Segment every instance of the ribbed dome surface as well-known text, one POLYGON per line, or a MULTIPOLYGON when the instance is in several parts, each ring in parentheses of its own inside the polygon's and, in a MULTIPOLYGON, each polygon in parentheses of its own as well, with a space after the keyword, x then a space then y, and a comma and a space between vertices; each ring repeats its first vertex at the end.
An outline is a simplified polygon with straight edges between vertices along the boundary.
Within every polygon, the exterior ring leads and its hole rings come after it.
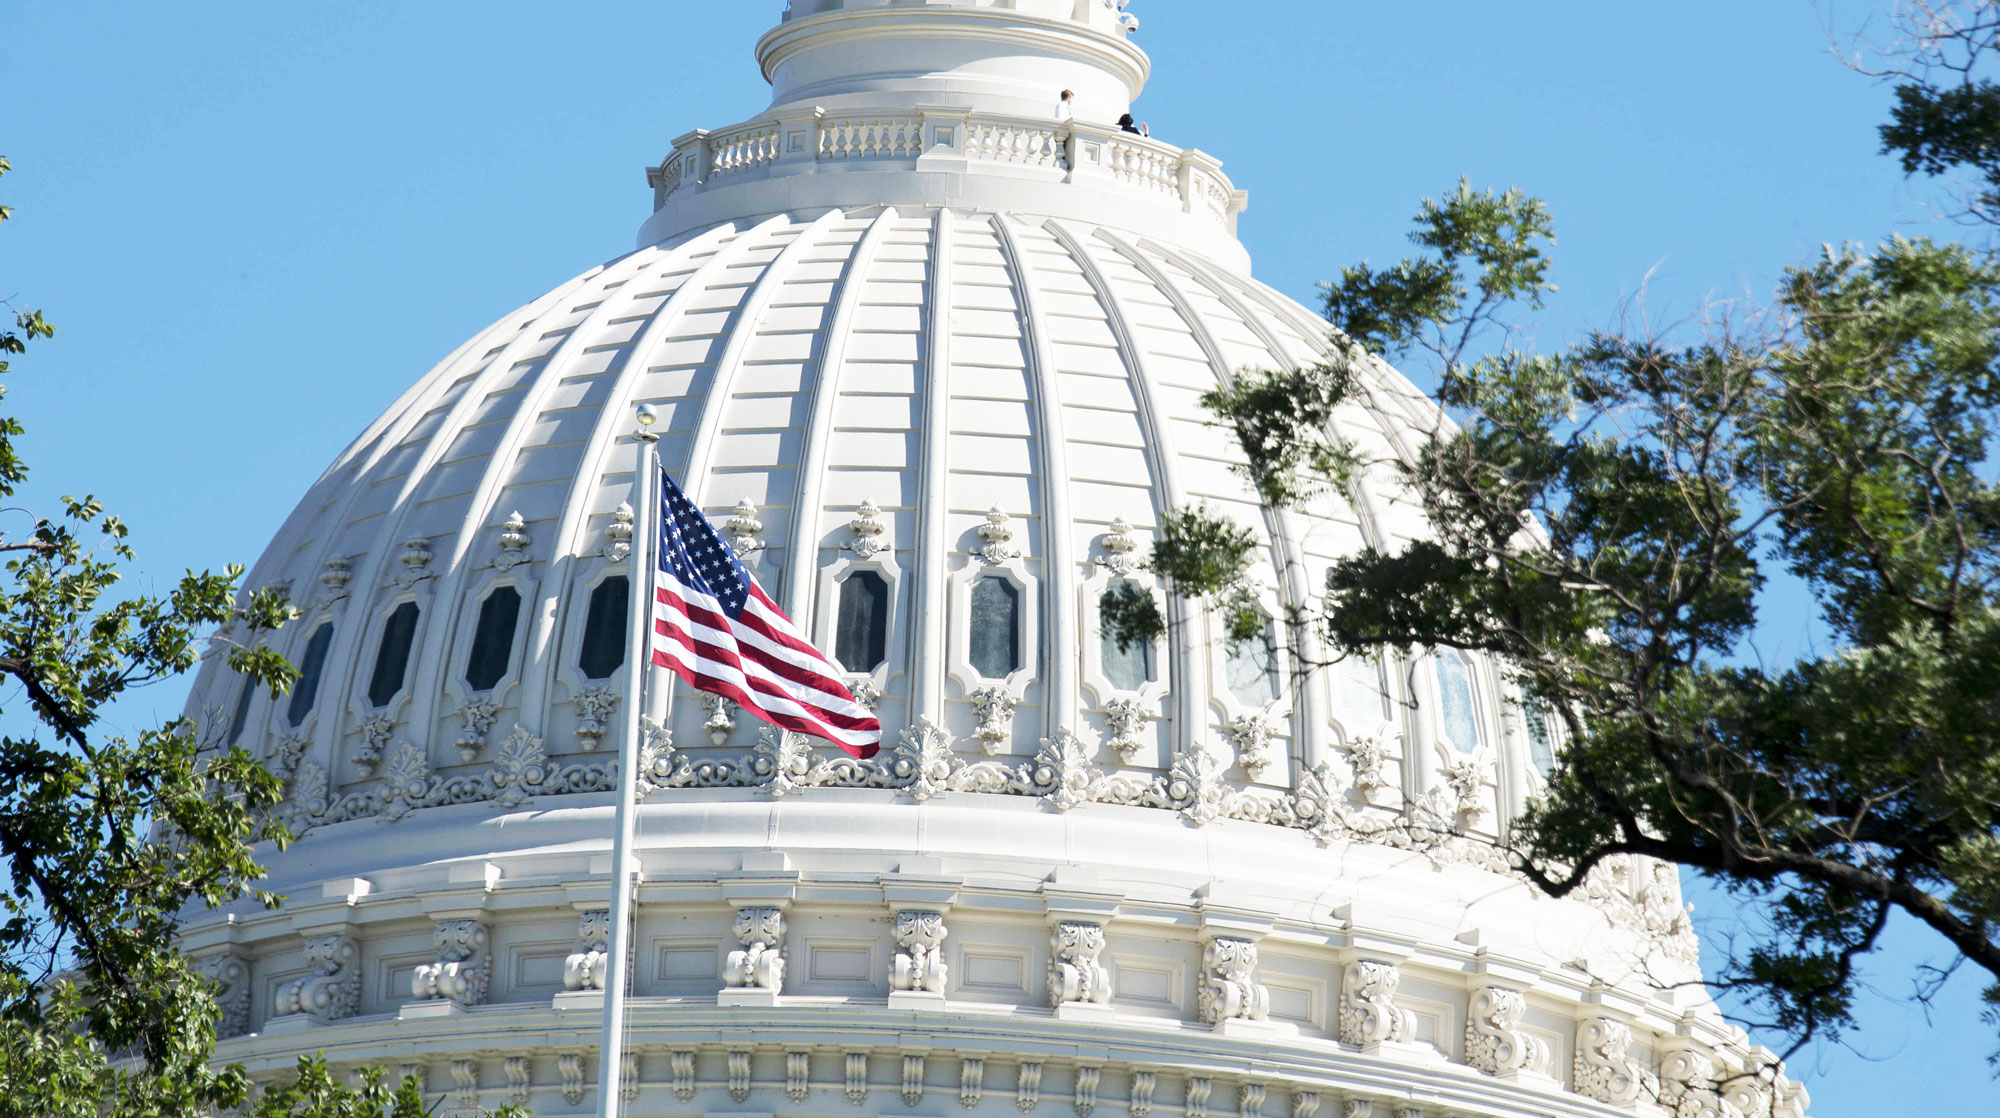
MULTIPOLYGON (((1300 682, 1280 664, 1274 696, 1236 680, 1199 612, 1184 620, 1195 638, 1161 651, 1154 683, 1124 691, 1107 680, 1094 601, 1143 549, 1164 511, 1201 501, 1257 529, 1270 546, 1256 572, 1274 615, 1317 585, 1329 560, 1400 526, 1387 500, 1367 516, 1341 502, 1276 525, 1252 502, 1232 439, 1201 410, 1197 397, 1239 369, 1289 367, 1319 359, 1326 329, 1309 312, 1241 275, 1131 234, 1009 214, 880 210, 726 225, 615 260, 506 318, 432 371, 340 457, 290 519, 252 576, 320 607, 288 632, 298 660, 323 615, 334 632, 312 709, 302 722, 339 785, 363 779, 351 762, 387 720, 397 741, 429 742, 432 767, 453 768, 478 604, 501 584, 521 590, 519 656, 487 696, 497 707, 497 739, 517 723, 546 738, 551 754, 575 751, 583 614, 631 487, 630 413, 642 401, 661 409, 661 459, 720 525, 746 500, 761 524, 755 569, 824 648, 833 649, 837 579, 851 568, 881 569, 891 587, 888 654, 869 678, 886 727, 910 726, 926 715, 977 752, 975 692, 993 683, 969 668, 968 577, 990 568, 1013 573, 1038 636, 1012 685, 1017 707, 997 752, 1025 756, 1058 730, 1106 742, 1105 709, 1119 698, 1142 701, 1149 721, 1128 767, 1164 771, 1183 742, 1225 744, 1238 717, 1265 718, 1275 736, 1257 780, 1282 788, 1388 718, 1374 674, 1319 672, 1300 682), (419 606, 409 682, 384 702, 370 700, 384 619, 406 600, 419 606), (881 553, 857 555, 853 524, 865 502, 879 509, 881 553), (342 598, 320 584, 331 570, 342 598)), ((1488 812, 1517 804, 1531 768, 1496 699, 1499 679, 1474 666, 1478 734, 1504 761, 1489 773, 1488 812)), ((1430 418, 1355 408, 1341 430, 1374 454, 1394 454, 1398 434, 1430 418)), ((247 712, 252 734, 285 736, 287 711, 259 697, 247 712)), ((703 742, 701 704, 674 703, 677 742, 703 742)), ((1413 793, 1439 777, 1414 749, 1413 793)), ((1375 393, 1397 407, 1417 394, 1397 383, 1375 393)), ((229 703, 219 678, 209 706, 229 703)))

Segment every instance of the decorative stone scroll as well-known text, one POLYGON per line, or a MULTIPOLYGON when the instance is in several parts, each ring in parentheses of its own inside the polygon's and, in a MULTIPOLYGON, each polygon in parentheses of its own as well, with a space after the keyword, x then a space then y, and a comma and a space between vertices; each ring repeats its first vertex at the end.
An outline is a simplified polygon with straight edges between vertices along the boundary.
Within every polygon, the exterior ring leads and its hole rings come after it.
POLYGON ((1245 714, 1231 721, 1225 730, 1235 754, 1237 763, 1252 780, 1259 780, 1275 760, 1272 742, 1272 726, 1262 714, 1245 714))
POLYGON ((1051 951, 1047 979, 1049 1003, 1058 1007, 1066 1003, 1107 1004, 1112 996, 1112 985, 1109 974, 1099 961, 1105 945, 1104 930, 1100 925, 1086 922, 1062 921, 1053 929, 1050 942, 1051 951))
POLYGON ((532 1079, 528 1056, 507 1056, 503 1062, 503 1071, 507 1080, 507 1094, 509 1103, 516 1106, 525 1106, 529 1099, 532 1079))
POLYGON ((806 1051, 789 1051, 786 1055, 786 1098, 793 1103, 805 1102, 810 1092, 810 1053, 806 1051))
POLYGON ((526 531, 526 520, 519 511, 513 511, 501 525, 498 532, 499 551, 494 561, 495 567, 502 571, 509 571, 532 560, 527 550, 533 541, 526 531))
POLYGON ((1400 971, 1394 964, 1363 960, 1351 964, 1345 973, 1338 1012, 1338 1031, 1340 1043, 1365 1049, 1383 1043, 1406 1043, 1414 1038, 1415 1020, 1411 1012, 1396 1005, 1394 999, 1400 983, 1400 971))
POLYGON ((1267 1095, 1267 1087, 1261 1083, 1245 1082, 1239 1088, 1238 1112, 1239 1118, 1263 1118, 1263 1108, 1267 1095))
POLYGON ((575 701, 578 723, 575 733, 580 748, 586 751, 593 751, 599 748, 610 729, 609 723, 621 698, 619 692, 609 685, 595 684, 585 688, 577 694, 575 701))
POLYGON ((1545 1041, 1526 1032, 1522 1027, 1527 1008, 1525 997, 1519 991, 1490 986, 1474 990, 1470 996, 1465 1032, 1465 1056, 1468 1064, 1488 1074, 1499 1076, 1521 1073, 1548 1074, 1551 1069, 1551 1048, 1545 1041))
POLYGON ((607 971, 610 918, 608 910, 586 911, 579 916, 578 950, 566 957, 564 967, 564 988, 573 991, 605 989, 607 971))
POLYGON ((216 986, 215 998, 219 1011, 215 1034, 219 1040, 245 1035, 249 1030, 251 1003, 250 971, 247 962, 235 949, 200 957, 195 962, 195 971, 216 986))
POLYGON ((1258 961, 1258 950, 1255 942, 1245 939, 1219 936, 1208 939, 1204 949, 1203 974, 1197 996, 1198 1015, 1203 1022, 1214 1026, 1230 1019, 1261 1021, 1267 1018, 1270 1002, 1268 989, 1254 980, 1258 961))
POLYGON ((738 501, 724 525, 727 541, 739 560, 749 561, 757 552, 764 551, 767 545, 760 537, 765 526, 758 517, 756 505, 746 496, 738 501))
POLYGON ((968 697, 979 721, 973 736, 982 743, 984 750, 989 756, 1001 754, 1012 735, 1012 720, 1019 700, 1003 686, 991 686, 973 691, 968 697))
POLYGON ((557 1058, 559 1074, 562 1080, 562 1093, 565 1101, 573 1106, 581 1104, 586 1096, 586 1087, 584 1079, 584 1066, 582 1053, 560 1053, 557 1058))
POLYGON ((463 762, 469 764, 475 762, 487 743, 489 732, 498 718, 499 708, 497 701, 490 696, 476 695, 466 700, 457 712, 462 724, 462 732, 454 743, 463 762))
POLYGON ((892 990, 942 994, 946 987, 948 969, 942 954, 942 944, 948 933, 942 913, 931 911, 903 911, 896 914, 894 937, 898 949, 893 961, 891 984, 892 990))
POLYGON ((728 954, 723 977, 726 987, 777 990, 782 988, 786 962, 782 955, 784 919, 782 910, 774 907, 747 907, 738 909, 734 930, 741 948, 728 954))
POLYGON ((351 759, 361 777, 365 779, 374 775, 385 751, 394 734, 396 720, 388 711, 373 713, 364 718, 358 727, 361 744, 351 759))
POLYGON ((1038 1061, 1028 1062, 1024 1061, 1019 1068, 1016 1097, 1017 1108, 1024 1113, 1032 1112, 1039 1106, 1041 1084, 1044 1072, 1044 1064, 1038 1061))
POLYGON ((1620 1106, 1629 1106, 1637 1102, 1647 1087, 1645 1071, 1628 1055, 1633 1042, 1631 1029, 1624 1023, 1610 1018, 1598 1017, 1583 1021, 1578 1026, 1573 1064, 1573 1090, 1597 1101, 1620 1106))
POLYGON ((905 1105, 914 1107, 923 1100, 926 1060, 924 1054, 904 1054, 900 1096, 905 1105))
POLYGON ((1134 1071, 1128 1101, 1128 1118, 1148 1118, 1152 1111, 1154 1094, 1157 1086, 1157 1074, 1150 1071, 1134 1071))
POLYGON ((463 1006, 483 1005, 490 985, 492 958, 487 950, 489 933, 482 919, 456 919, 437 922, 434 934, 437 962, 416 966, 412 976, 412 998, 417 1001, 449 1000, 463 1006))
POLYGON ((307 1014, 326 1022, 353 1016, 358 1011, 362 982, 357 941, 350 935, 336 933, 306 938, 303 950, 310 969, 309 976, 282 985, 274 996, 272 1016, 307 1014))
POLYGON ((1149 716, 1148 708, 1136 699, 1115 699, 1106 704, 1105 721, 1108 743, 1123 763, 1130 764, 1136 761, 1145 744, 1141 736, 1149 716))
POLYGON ((863 1052, 850 1052, 845 1054, 844 1069, 844 1096, 851 1105, 861 1106, 867 1100, 867 1054, 863 1052))
POLYGON ((1073 1098, 1073 1109, 1078 1118, 1088 1118, 1095 1109, 1101 1076, 1101 1068, 1089 1065, 1079 1065, 1076 1070, 1073 1098))

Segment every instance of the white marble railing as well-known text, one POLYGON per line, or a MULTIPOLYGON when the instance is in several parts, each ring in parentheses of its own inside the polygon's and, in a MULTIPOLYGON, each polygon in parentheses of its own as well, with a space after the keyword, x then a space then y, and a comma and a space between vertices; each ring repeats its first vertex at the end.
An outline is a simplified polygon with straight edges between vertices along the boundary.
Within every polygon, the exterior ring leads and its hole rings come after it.
POLYGON ((717 132, 695 131, 680 138, 660 166, 647 169, 657 211, 676 197, 777 175, 867 164, 882 170, 976 170, 983 165, 1040 171, 1064 181, 1133 190, 1176 206, 1184 212, 1233 232, 1234 221, 1248 201, 1221 172, 1219 163, 1202 153, 1100 126, 952 110, 926 110, 897 114, 833 115, 820 110, 761 119, 717 132))

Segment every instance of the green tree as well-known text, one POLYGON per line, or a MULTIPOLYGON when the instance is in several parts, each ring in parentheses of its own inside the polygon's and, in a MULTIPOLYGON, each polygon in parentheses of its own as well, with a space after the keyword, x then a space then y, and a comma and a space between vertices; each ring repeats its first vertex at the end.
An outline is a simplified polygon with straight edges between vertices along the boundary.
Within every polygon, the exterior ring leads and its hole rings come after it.
MULTIPOLYGON (((279 781, 252 757, 184 718, 127 737, 104 731, 104 709, 128 692, 184 674, 198 663, 205 633, 227 624, 241 639, 227 648, 227 663, 247 680, 281 694, 297 673, 259 639, 290 619, 293 609, 276 594, 238 595, 242 569, 185 574, 164 594, 120 594, 134 555, 125 524, 88 496, 62 498, 60 514, 35 519, 24 537, 0 537, 0 676, 14 686, 0 693, 0 849, 9 888, 0 898, 0 1116, 174 1118, 242 1104, 249 1082, 242 1068, 213 1065, 218 1011, 214 988, 176 948, 179 914, 190 906, 220 904, 251 896, 273 906, 280 899, 260 889, 252 845, 289 837, 267 812, 282 796, 279 781)), ((258 1114, 296 1116, 379 1115, 393 1102, 374 1076, 359 1092, 334 1085, 318 1062, 305 1062, 300 1084, 265 1101, 258 1114)), ((0 497, 14 498, 29 475, 18 444, 25 428, 13 415, 0 414, 0 497)), ((14 357, 55 333, 42 314, 8 305, 10 322, 0 334, 0 358, 14 357)), ((397 1118, 420 1113, 410 1084, 393 1101, 397 1118)))
MULTIPOLYGON (((1365 550, 1332 566, 1324 601, 1293 604, 1292 626, 1333 657, 1454 648, 1489 655, 1561 729, 1560 766, 1507 840, 1521 873, 1552 895, 1570 894, 1608 856, 1636 853, 1697 868, 1768 917, 1758 934, 1737 942, 1716 981, 1744 993, 1759 1023, 1805 1039, 1851 1027, 1857 959, 1874 947, 1892 913, 1903 912, 1942 936, 1959 958, 2000 978, 2000 488, 1987 455, 2000 414, 2000 265, 1966 247, 1898 238, 1873 250, 1835 249, 1787 273, 1768 314, 1701 327, 1679 341, 1599 332, 1551 353, 1516 348, 1507 317, 1548 293, 1549 217, 1534 199, 1460 187, 1419 214, 1413 239, 1428 252, 1383 271, 1351 267, 1324 294, 1340 356, 1319 369, 1242 372, 1205 401, 1245 447, 1252 482, 1276 505, 1347 487, 1356 470, 1392 471, 1429 519, 1432 535, 1395 551, 1365 550), (1378 355, 1434 375, 1447 414, 1405 459, 1366 463, 1327 421, 1337 410, 1388 390, 1378 355), (1785 664, 1760 663, 1751 640, 1776 587, 1811 597, 1838 647, 1785 664)), ((1167 522, 1152 562, 1178 592, 1230 606, 1249 549, 1193 508, 1167 522)), ((1138 605, 1113 621, 1125 631, 1159 627, 1159 616, 1138 605)))

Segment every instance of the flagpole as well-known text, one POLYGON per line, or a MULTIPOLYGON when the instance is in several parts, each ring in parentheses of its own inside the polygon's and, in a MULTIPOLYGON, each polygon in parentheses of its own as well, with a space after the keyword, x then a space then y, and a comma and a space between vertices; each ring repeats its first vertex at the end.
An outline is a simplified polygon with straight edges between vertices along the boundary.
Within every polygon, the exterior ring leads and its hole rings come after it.
POLYGON ((645 681, 650 673, 650 636, 653 600, 653 545, 658 528, 659 513, 652 448, 659 438, 649 430, 658 415, 650 405, 640 405, 636 417, 641 428, 634 433, 636 495, 631 575, 629 582, 626 662, 628 674, 611 862, 611 888, 599 1076, 599 1113, 606 1118, 616 1118, 620 1111, 624 1019, 633 904, 634 846, 645 681))

